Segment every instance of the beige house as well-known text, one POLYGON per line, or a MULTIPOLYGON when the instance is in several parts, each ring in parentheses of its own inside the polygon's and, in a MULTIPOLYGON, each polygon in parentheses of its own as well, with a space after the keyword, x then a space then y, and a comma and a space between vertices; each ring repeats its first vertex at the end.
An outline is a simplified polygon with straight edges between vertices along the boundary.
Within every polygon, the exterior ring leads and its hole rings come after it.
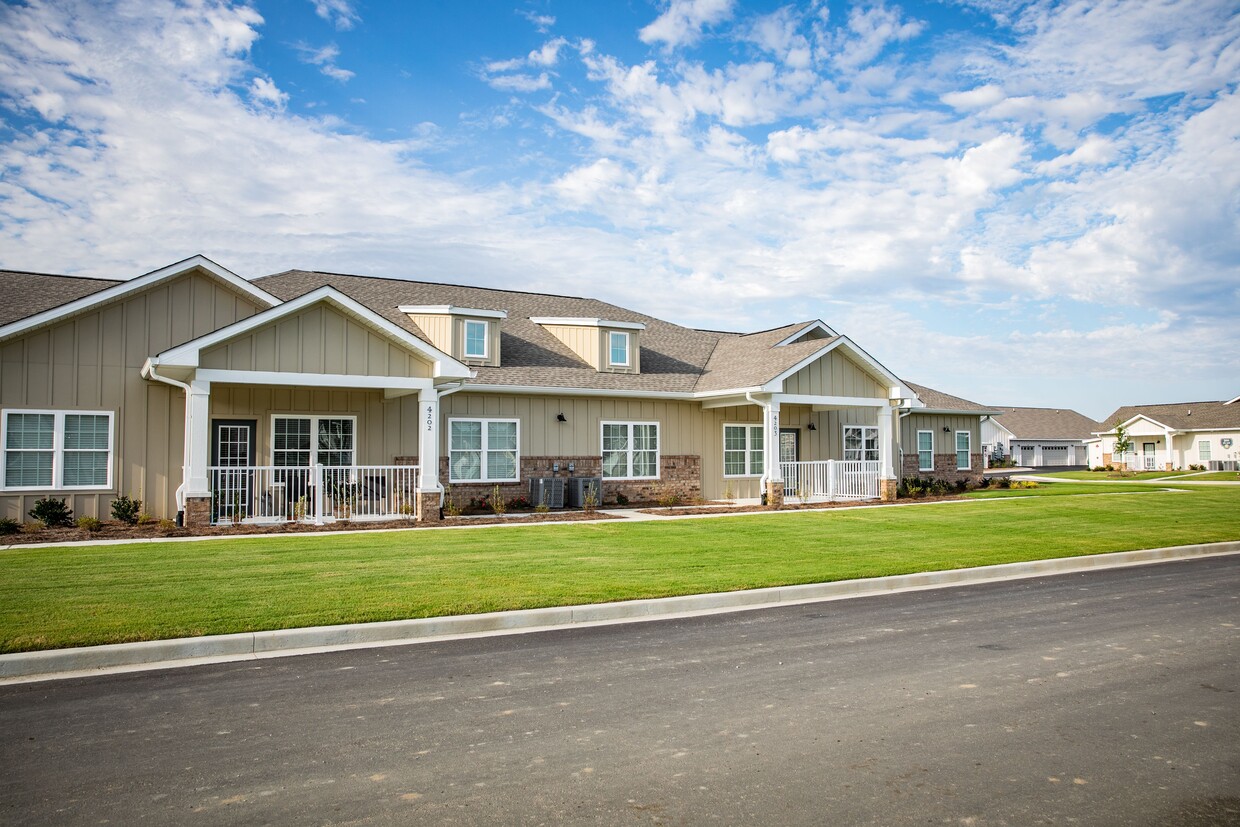
POLYGON ((1091 444, 1091 467, 1124 466, 1134 470, 1176 470, 1199 464, 1210 470, 1240 470, 1240 396, 1227 401, 1190 402, 1122 407, 1103 420, 1101 428, 1095 433, 1096 441, 1091 444), (1123 425, 1133 449, 1122 456, 1115 451, 1116 425, 1123 425))
POLYGON ((490 494, 579 498, 594 487, 602 501, 732 497, 892 499, 903 445, 916 445, 919 430, 899 426, 933 416, 931 455, 941 452, 954 471, 980 471, 979 405, 941 412, 845 336, 816 320, 747 335, 694 330, 592 299, 294 270, 248 282, 200 255, 130 280, 115 281, 4 271, 0 277, 0 515, 21 519, 40 496, 65 497, 76 514, 106 517, 116 496, 140 497, 154 516, 205 522, 414 518, 438 520, 442 498, 490 494))

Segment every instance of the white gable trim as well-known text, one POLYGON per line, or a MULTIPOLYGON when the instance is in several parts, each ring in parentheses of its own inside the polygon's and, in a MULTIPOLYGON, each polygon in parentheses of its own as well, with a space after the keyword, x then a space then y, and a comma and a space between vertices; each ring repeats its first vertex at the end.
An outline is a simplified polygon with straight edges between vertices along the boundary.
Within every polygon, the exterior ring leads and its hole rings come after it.
POLYGON ((794 342, 797 339, 814 330, 821 330, 830 337, 835 337, 839 334, 820 320, 816 320, 808 324, 780 342, 776 343, 775 347, 782 347, 794 342))
POLYGON ((363 305, 332 287, 326 285, 301 296, 158 354, 153 362, 165 366, 198 367, 201 351, 291 315, 320 302, 333 305, 379 333, 395 340, 433 363, 433 377, 438 378, 472 378, 475 374, 467 366, 375 313, 363 305))
MULTIPOLYGON (((1176 429, 1145 414, 1136 414, 1120 424, 1126 429, 1133 423, 1139 420, 1143 420, 1166 430, 1177 432, 1176 429)), ((1102 432, 1097 432, 1104 434, 1114 434, 1115 430, 1113 427, 1110 431, 1102 432)))
POLYGON ((887 383, 889 391, 888 396, 893 399, 907 398, 916 399, 916 394, 896 376, 845 336, 840 336, 829 344, 806 357, 767 382, 762 387, 762 392, 782 393, 784 381, 802 369, 838 348, 843 348, 869 368, 871 373, 887 383))
POLYGON ((467 308, 448 305, 399 305, 398 310, 403 313, 410 314, 439 315, 453 315, 472 316, 485 318, 506 319, 508 315, 507 311, 467 308))
POLYGON ((629 322, 581 317, 531 317, 530 321, 536 324, 543 325, 578 326, 622 329, 623 330, 646 330, 645 323, 629 322))
POLYGON ((196 255, 192 257, 145 274, 73 301, 14 322, 0 328, 0 339, 5 339, 90 310, 94 307, 109 303, 157 284, 177 277, 196 269, 204 271, 261 305, 268 308, 281 303, 278 298, 201 255, 196 255))

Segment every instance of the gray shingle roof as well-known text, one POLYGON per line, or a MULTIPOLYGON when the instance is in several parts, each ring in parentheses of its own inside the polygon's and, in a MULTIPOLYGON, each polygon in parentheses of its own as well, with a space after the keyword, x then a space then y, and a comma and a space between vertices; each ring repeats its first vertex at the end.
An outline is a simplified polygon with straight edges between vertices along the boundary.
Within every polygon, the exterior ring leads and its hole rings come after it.
POLYGON ((1124 422, 1138 415, 1144 415, 1157 422, 1178 430, 1227 429, 1240 429, 1240 402, 1227 403, 1223 401, 1204 401, 1164 404, 1128 406, 1121 407, 1112 414, 1101 421, 1098 432, 1110 432, 1118 422, 1124 422))
POLYGON ((116 280, 86 278, 5 270, 0 270, 0 325, 5 325, 65 304, 120 283, 116 280))
POLYGON ((1090 439, 1093 433, 1101 429, 1099 423, 1073 410, 1031 407, 996 406, 996 410, 1003 411, 995 419, 1012 433, 1016 439, 1055 439, 1078 440, 1090 439))
POLYGON ((764 383, 839 339, 835 337, 792 343, 778 349, 774 346, 813 322, 801 322, 796 324, 746 335, 724 335, 718 342, 695 389, 701 392, 753 387, 764 383))
POLYGON ((933 389, 906 381, 905 384, 916 393, 918 397, 929 409, 934 410, 973 412, 996 410, 987 406, 933 389))

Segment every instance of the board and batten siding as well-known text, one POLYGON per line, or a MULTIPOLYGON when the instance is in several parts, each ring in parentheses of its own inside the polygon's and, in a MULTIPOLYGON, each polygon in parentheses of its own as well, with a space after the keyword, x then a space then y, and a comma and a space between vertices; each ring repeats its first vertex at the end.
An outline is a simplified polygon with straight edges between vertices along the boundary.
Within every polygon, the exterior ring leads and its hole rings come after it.
POLYGON ((326 303, 310 307, 292 316, 280 319, 204 351, 200 359, 203 367, 230 370, 427 378, 431 376, 432 366, 389 338, 379 334, 326 303))
POLYGON ((570 325, 544 324, 543 328, 564 345, 579 358, 594 369, 599 370, 602 359, 606 358, 603 354, 602 338, 597 327, 570 325))
POLYGON ((175 515, 175 489, 180 485, 183 456, 184 396, 179 389, 141 379, 140 370, 147 357, 248 317, 261 309, 253 300, 226 288, 212 277, 195 271, 80 315, 0 344, 0 409, 102 410, 114 412, 112 488, 105 491, 42 491, 15 493, 0 492, 0 514, 25 522, 36 498, 52 495, 65 498, 76 517, 91 516, 109 519, 112 500, 121 493, 144 499, 144 510, 159 517, 175 515))
POLYGON ((217 384, 212 387, 210 406, 211 419, 254 420, 256 425, 256 465, 270 465, 273 459, 271 435, 273 415, 310 416, 356 416, 355 445, 355 463, 362 465, 392 465, 398 457, 413 457, 419 453, 418 396, 414 394, 386 400, 382 391, 370 390, 231 385, 217 384))
POLYGON ((980 429, 980 417, 975 415, 923 414, 912 413, 902 419, 900 426, 900 444, 906 457, 917 455, 917 432, 927 430, 934 433, 934 455, 955 454, 955 431, 969 431, 971 435, 971 453, 981 453, 980 429), (944 427, 948 428, 948 432, 944 432, 944 427))
POLYGON ((888 389, 868 372, 837 350, 833 350, 785 379, 783 385, 783 393, 794 394, 888 398, 888 389))

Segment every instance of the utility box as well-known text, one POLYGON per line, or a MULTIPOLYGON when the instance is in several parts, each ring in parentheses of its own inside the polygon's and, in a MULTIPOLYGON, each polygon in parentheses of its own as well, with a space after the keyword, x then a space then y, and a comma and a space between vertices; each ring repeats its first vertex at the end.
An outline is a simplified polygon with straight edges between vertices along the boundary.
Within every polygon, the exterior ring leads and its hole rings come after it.
POLYGON ((569 507, 584 508, 586 504, 587 491, 594 490, 593 504, 596 508, 602 504, 602 477, 573 477, 568 480, 568 503, 569 507))
POLYGON ((558 477, 546 477, 544 478, 530 478, 530 502, 535 505, 544 504, 550 508, 565 508, 566 480, 558 477))

